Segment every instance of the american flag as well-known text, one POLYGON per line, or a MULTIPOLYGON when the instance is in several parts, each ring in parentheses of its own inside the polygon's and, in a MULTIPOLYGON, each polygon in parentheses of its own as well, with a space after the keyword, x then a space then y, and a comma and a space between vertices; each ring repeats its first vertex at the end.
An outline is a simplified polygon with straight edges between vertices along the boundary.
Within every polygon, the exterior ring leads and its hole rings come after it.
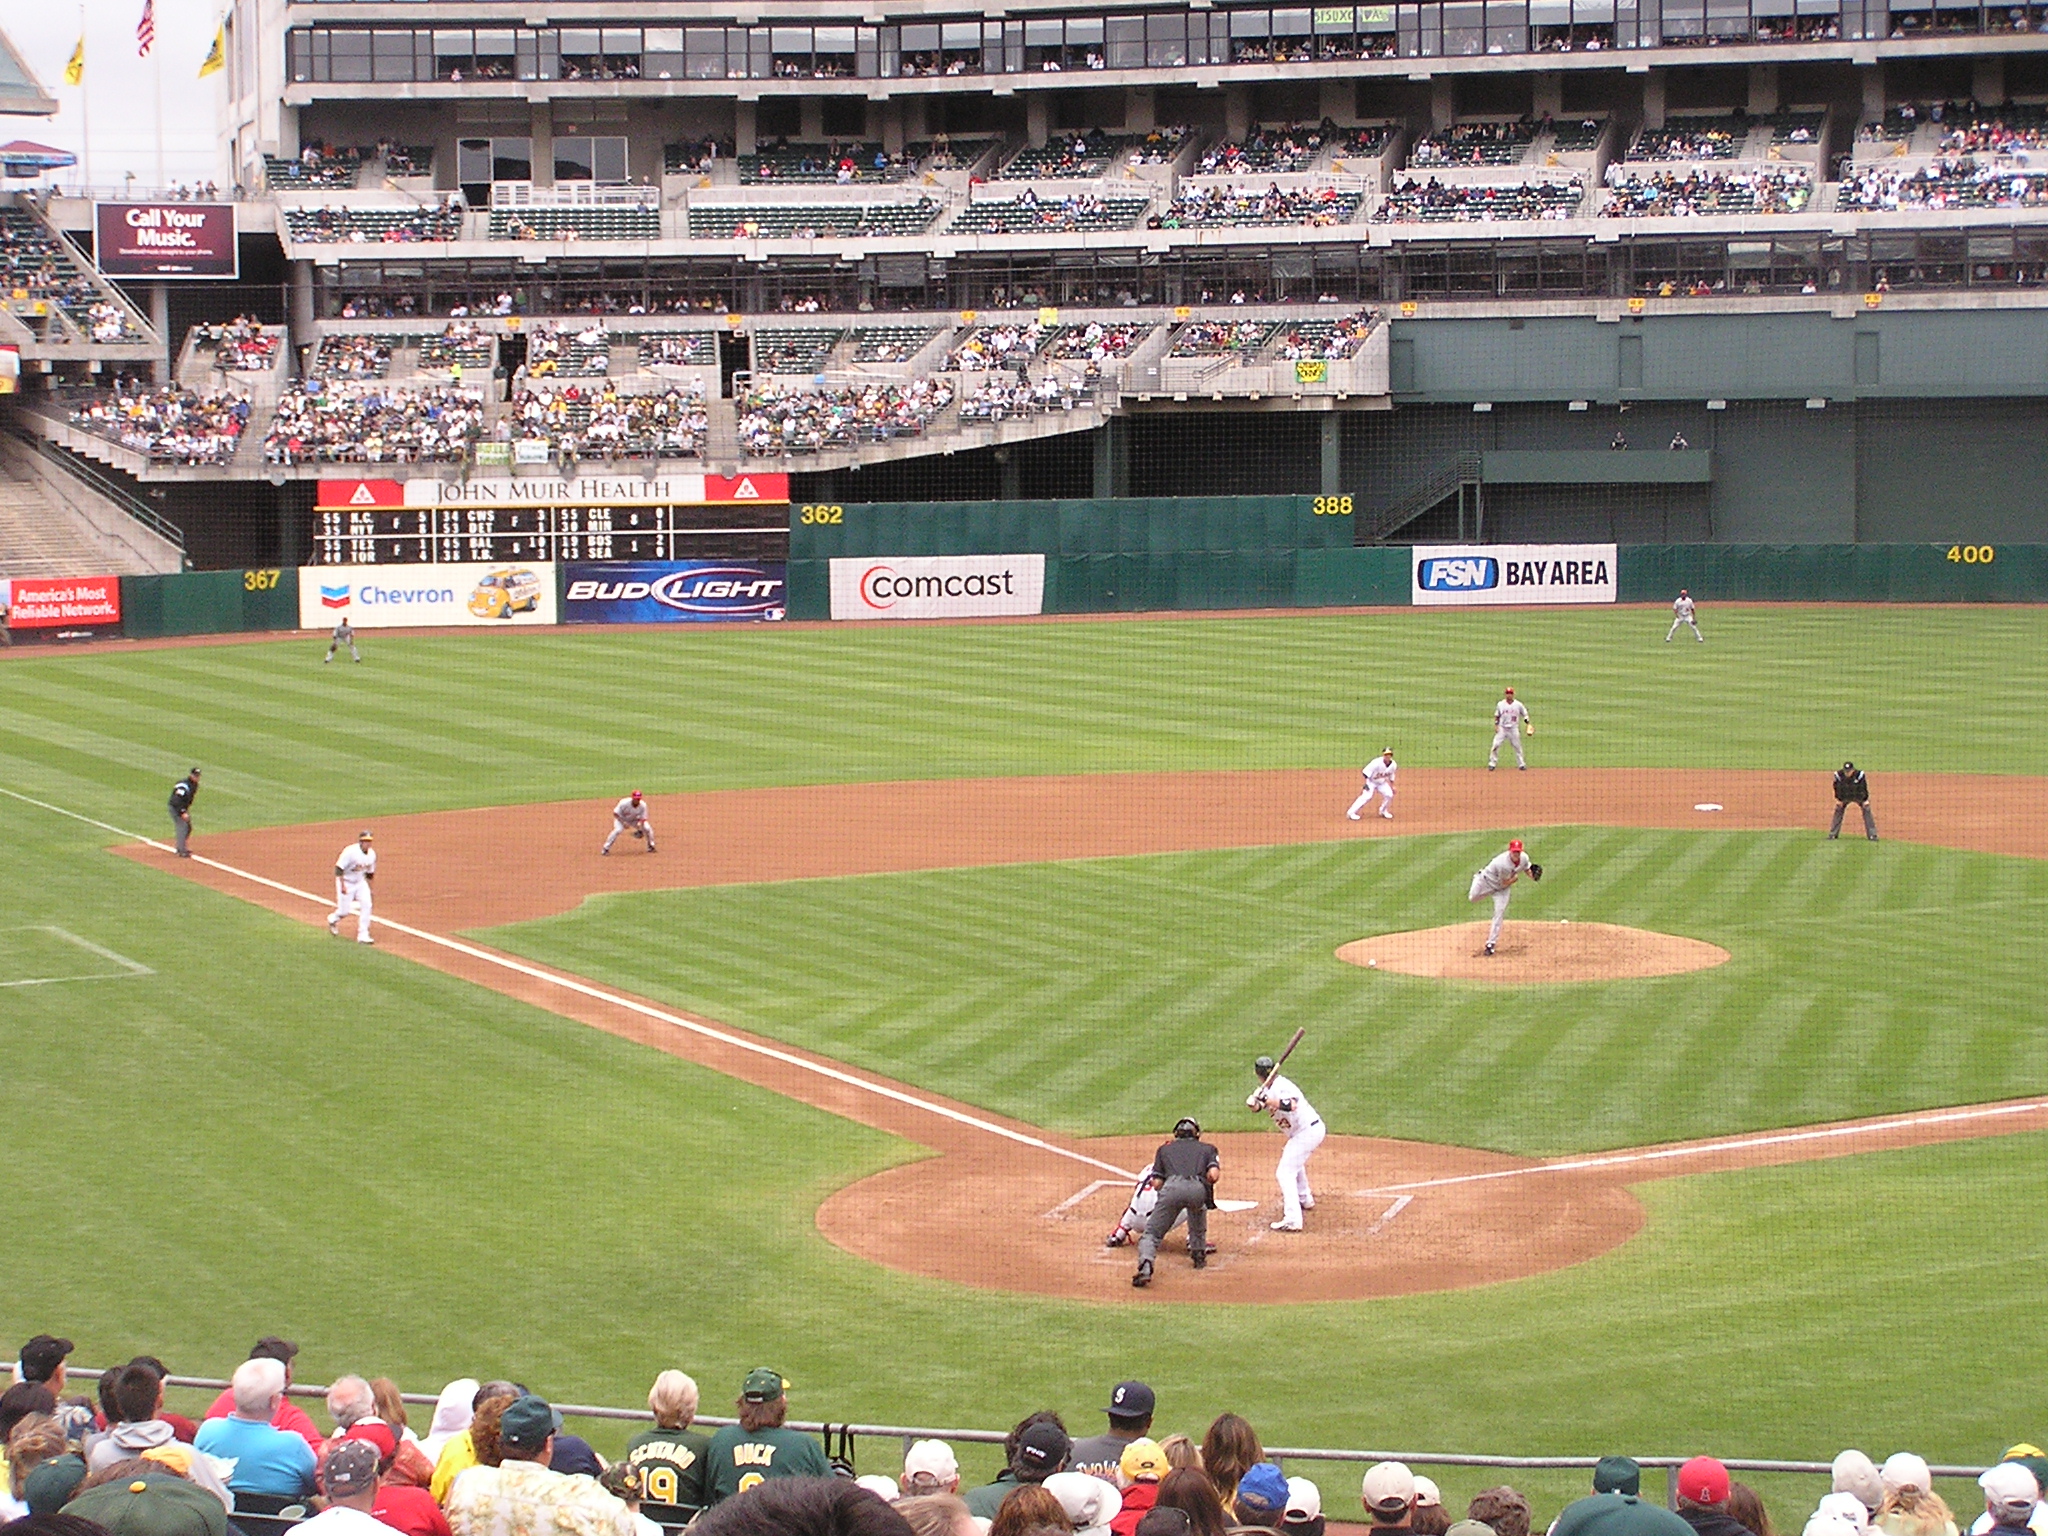
POLYGON ((142 13, 136 29, 136 36, 139 56, 146 57, 150 54, 155 39, 154 0, 144 0, 142 13))

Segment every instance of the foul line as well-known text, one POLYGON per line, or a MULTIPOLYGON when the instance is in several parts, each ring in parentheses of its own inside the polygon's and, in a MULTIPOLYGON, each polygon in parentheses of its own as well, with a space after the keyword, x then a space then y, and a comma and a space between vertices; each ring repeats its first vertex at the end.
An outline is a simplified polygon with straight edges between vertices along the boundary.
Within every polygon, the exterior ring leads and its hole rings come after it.
POLYGON ((1785 1132, 1771 1132, 1644 1150, 1541 1163, 1528 1166, 1382 1186, 1362 1194, 1393 1194, 1548 1174, 1585 1171, 1655 1163, 1677 1159, 1709 1157, 1722 1153, 1863 1136, 1901 1129, 1975 1121, 2048 1111, 2048 1097, 2002 1104, 1920 1112, 1888 1118, 1785 1132))
POLYGON ((1394 1201, 1368 1230, 1365 1236, 1370 1237, 1380 1232, 1406 1208, 1411 1204, 1414 1198, 1412 1194, 1403 1194, 1394 1201))
MULTIPOLYGON (((374 923, 453 952, 695 1034, 699 1036, 947 1120, 1130 1180, 1136 1176, 1114 1165, 894 1088, 742 1037, 708 1024, 488 950, 383 917, 373 917, 374 923)), ((165 852, 176 851, 164 842, 0 786, 1 795, 92 826, 165 852)), ((191 854, 193 861, 240 879, 326 908, 327 898, 201 855, 191 854)))

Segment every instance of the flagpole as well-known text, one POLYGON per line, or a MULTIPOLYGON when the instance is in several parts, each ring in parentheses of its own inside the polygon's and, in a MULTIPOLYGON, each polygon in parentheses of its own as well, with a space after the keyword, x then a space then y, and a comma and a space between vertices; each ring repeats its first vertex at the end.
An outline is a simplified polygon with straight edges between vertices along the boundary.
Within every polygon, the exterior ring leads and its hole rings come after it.
POLYGON ((162 196, 167 189, 164 150, 164 135, 162 101, 162 54, 152 47, 153 65, 153 84, 156 142, 156 178, 158 195, 162 196))
MULTIPOLYGON (((79 83, 80 95, 82 151, 81 156, 85 187, 89 198, 93 184, 89 101, 91 81, 90 67, 82 66, 79 83)), ((82 0, 79 7, 80 48, 84 45, 86 21, 85 5, 82 0)))

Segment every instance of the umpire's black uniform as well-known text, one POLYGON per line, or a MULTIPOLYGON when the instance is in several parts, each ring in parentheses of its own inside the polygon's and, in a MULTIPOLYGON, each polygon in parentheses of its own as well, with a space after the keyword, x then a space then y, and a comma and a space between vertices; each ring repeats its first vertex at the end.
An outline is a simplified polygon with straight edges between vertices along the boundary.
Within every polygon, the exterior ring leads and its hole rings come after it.
POLYGON ((186 777, 175 784, 169 796, 168 807, 174 830, 176 856, 191 857, 187 845, 191 830, 190 810, 199 790, 200 769, 193 767, 186 777))
POLYGON ((1836 802, 1829 834, 1829 840, 1838 838, 1846 809, 1852 803, 1859 805, 1868 840, 1877 841, 1878 837, 1869 803, 1869 788, 1865 774, 1851 762, 1847 762, 1835 773, 1833 785, 1836 802))
POLYGON ((1174 1139, 1160 1146, 1151 1169, 1161 1182, 1158 1198, 1139 1243, 1139 1264, 1132 1285, 1142 1287, 1151 1281, 1158 1246, 1184 1210, 1188 1223, 1188 1247, 1195 1269, 1207 1267, 1206 1215, 1213 1202, 1213 1185, 1221 1166, 1218 1148, 1200 1139, 1200 1127, 1192 1118, 1184 1118, 1175 1125, 1174 1139))

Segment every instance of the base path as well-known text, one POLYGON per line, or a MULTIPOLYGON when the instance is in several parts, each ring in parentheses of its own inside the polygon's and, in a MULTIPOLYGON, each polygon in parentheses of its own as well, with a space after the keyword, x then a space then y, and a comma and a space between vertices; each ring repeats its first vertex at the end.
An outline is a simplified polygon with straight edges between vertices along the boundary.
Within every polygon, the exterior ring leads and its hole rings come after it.
MULTIPOLYGON (((1153 1288, 1131 1290, 1132 1252, 1101 1246, 1157 1136, 1083 1140, 1048 1132, 449 935, 567 911, 599 893, 1563 824, 1818 831, 1831 807, 1827 773, 1637 770, 1407 770, 1396 820, 1345 821, 1356 773, 1329 770, 1066 777, 817 786, 653 797, 661 854, 621 848, 599 859, 610 799, 377 819, 379 947, 933 1149, 935 1155, 844 1187, 819 1207, 818 1228, 839 1247, 892 1268, 991 1289, 1100 1300, 1296 1302, 1405 1294, 1506 1280, 1576 1263, 1612 1248, 1640 1228, 1644 1214, 1627 1186, 1649 1178, 2048 1128, 2048 1099, 1543 1162, 1454 1147, 1331 1136, 1311 1165, 1319 1200, 1303 1234, 1273 1234, 1275 1136, 1224 1134, 1224 1198, 1259 1202, 1212 1223, 1221 1251, 1205 1274, 1188 1272, 1179 1237, 1168 1241, 1153 1288), (994 1251, 958 1235, 985 1230, 991 1189, 1019 1219, 994 1251), (507 850, 518 849, 521 876, 505 878, 507 850)), ((188 861, 149 841, 120 853, 318 925, 332 896, 331 861, 364 823, 349 821, 213 835, 201 828, 188 861)), ((2048 858, 2040 779, 1887 774, 1876 807, 1888 838, 2048 858)))

